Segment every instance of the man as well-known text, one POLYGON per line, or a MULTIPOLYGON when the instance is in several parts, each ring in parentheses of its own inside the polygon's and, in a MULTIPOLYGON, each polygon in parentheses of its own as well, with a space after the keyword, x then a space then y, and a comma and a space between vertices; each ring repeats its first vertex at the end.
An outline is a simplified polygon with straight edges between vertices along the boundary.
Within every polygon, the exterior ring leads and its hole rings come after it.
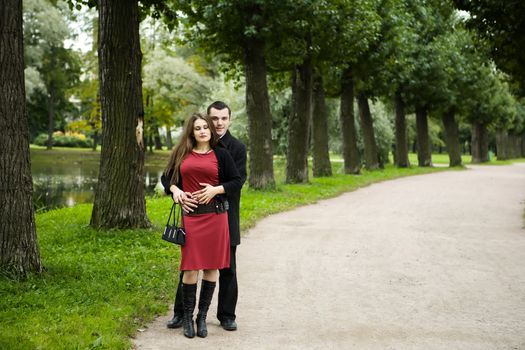
MULTIPOLYGON (((229 331, 235 331, 237 328, 235 311, 237 302, 238 290, 236 271, 236 249, 240 242, 239 209, 240 211, 240 191, 228 194, 229 209, 228 212, 228 219, 230 238, 230 267, 225 269, 220 270, 217 316, 223 328, 229 331)), ((247 176, 246 171, 246 149, 245 145, 231 135, 228 130, 231 120, 231 110, 224 102, 216 101, 207 107, 207 113, 211 118, 213 122, 220 139, 220 144, 227 149, 234 161, 243 183, 245 182, 247 176)), ((167 328, 178 328, 182 326, 182 318, 183 314, 181 290, 182 273, 177 291, 174 307, 174 316, 167 324, 167 328)), ((182 204, 185 210, 189 210, 196 205, 188 202, 182 204)))

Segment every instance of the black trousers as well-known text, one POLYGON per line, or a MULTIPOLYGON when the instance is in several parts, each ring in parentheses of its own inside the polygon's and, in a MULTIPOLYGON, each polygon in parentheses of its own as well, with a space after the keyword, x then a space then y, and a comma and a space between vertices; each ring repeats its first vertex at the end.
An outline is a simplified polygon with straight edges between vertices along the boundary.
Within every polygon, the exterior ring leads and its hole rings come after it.
MULTIPOLYGON (((219 270, 219 289, 217 313, 217 318, 221 321, 228 319, 235 320, 236 316, 235 312, 238 296, 238 288, 236 270, 236 250, 237 246, 230 246, 230 267, 228 268, 219 270)), ((182 287, 183 272, 181 272, 174 305, 174 313, 181 316, 183 314, 182 297, 182 287)))

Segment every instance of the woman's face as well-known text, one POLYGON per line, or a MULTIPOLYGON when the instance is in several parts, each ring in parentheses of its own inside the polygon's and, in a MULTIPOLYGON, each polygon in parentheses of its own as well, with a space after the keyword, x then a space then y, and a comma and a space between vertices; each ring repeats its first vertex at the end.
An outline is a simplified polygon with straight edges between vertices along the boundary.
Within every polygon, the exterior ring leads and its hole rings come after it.
POLYGON ((211 131, 206 121, 202 119, 196 119, 193 125, 193 134, 195 139, 197 143, 206 143, 210 141, 211 137, 211 131))

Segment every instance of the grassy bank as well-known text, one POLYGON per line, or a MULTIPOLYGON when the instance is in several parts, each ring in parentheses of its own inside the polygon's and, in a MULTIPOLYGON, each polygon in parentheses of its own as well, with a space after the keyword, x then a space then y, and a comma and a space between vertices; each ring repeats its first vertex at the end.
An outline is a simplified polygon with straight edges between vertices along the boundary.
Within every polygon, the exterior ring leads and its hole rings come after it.
MULTIPOLYGON (((92 205, 84 205, 46 212, 36 216, 38 235, 42 259, 47 271, 39 276, 31 276, 25 281, 12 281, 0 276, 0 349, 78 349, 93 348, 130 349, 129 337, 156 315, 165 313, 173 297, 174 287, 177 280, 178 248, 160 240, 160 233, 170 206, 170 199, 165 197, 147 199, 148 215, 154 227, 146 230, 96 231, 88 226, 92 205)), ((282 161, 276 160, 276 172, 279 184, 276 190, 263 192, 246 189, 243 193, 241 217, 242 228, 244 232, 261 218, 274 213, 317 201, 376 182, 403 176, 422 174, 444 170, 433 168, 396 169, 390 166, 384 170, 369 172, 356 176, 339 174, 341 163, 334 163, 335 177, 313 179, 309 185, 287 185, 282 183, 283 173, 282 161)))

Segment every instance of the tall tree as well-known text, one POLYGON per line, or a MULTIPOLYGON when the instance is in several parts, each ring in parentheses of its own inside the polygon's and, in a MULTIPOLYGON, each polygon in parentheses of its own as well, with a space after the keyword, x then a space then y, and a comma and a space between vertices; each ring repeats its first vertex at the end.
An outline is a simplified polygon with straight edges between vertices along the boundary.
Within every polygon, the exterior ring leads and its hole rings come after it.
POLYGON ((372 116, 370 110, 367 94, 364 92, 360 92, 357 97, 359 114, 360 124, 363 138, 365 167, 370 170, 373 170, 379 168, 379 155, 378 153, 372 116))
POLYGON ((0 147, 2 151, 0 155, 0 268, 19 275, 24 275, 30 272, 41 272, 42 268, 37 240, 32 196, 33 188, 30 164, 29 143, 29 130, 25 103, 23 34, 22 23, 22 2, 17 0, 7 0, 2 3, 2 10, 0 14, 0 128, 2 132, 0 138, 0 147))
POLYGON ((146 212, 144 193, 144 147, 142 135, 144 124, 144 113, 142 97, 141 62, 142 55, 140 50, 139 27, 139 8, 137 0, 131 3, 124 0, 111 1, 101 0, 99 4, 99 58, 102 124, 102 146, 98 184, 90 224, 95 227, 113 228, 146 227, 150 225, 146 212))
POLYGON ((275 186, 273 170, 272 120, 270 112, 267 77, 267 57, 268 43, 272 42, 272 38, 280 35, 279 27, 286 21, 287 9, 290 5, 289 1, 247 1, 241 0, 215 1, 194 0, 192 1, 176 1, 177 7, 184 15, 183 21, 186 25, 186 40, 199 46, 208 52, 214 54, 233 69, 244 73, 246 85, 246 111, 248 116, 249 150, 249 177, 248 181, 251 188, 258 189, 271 188, 275 186))
POLYGON ((142 94, 141 64, 142 56, 140 47, 139 28, 140 20, 147 16, 157 19, 162 17, 171 29, 176 24, 176 16, 169 3, 158 0, 142 0, 140 8, 138 0, 127 1, 121 0, 112 1, 106 0, 68 0, 70 5, 80 8, 84 5, 98 8, 99 17, 98 44, 100 87, 100 100, 102 120, 102 146, 98 184, 95 194, 95 200, 90 224, 95 227, 115 228, 146 227, 150 225, 146 212, 144 194, 144 178, 143 174, 144 162, 144 112, 142 94))
POLYGON ((328 115, 324 91, 323 76, 318 72, 314 75, 313 90, 313 102, 312 125, 312 142, 313 164, 313 177, 332 176, 332 170, 329 156, 328 137, 328 115))
POLYGON ((355 122, 354 103, 354 80, 350 66, 343 73, 341 79, 340 115, 341 129, 343 141, 343 150, 344 170, 345 174, 359 174, 361 166, 357 144, 357 134, 355 122))
POLYGON ((289 118, 288 129, 288 140, 286 178, 286 182, 291 183, 301 183, 308 182, 308 170, 307 161, 309 140, 310 122, 312 115, 312 63, 311 58, 307 58, 299 65, 294 68, 292 75, 292 111, 289 118))
POLYGON ((407 7, 414 15, 414 21, 413 26, 418 46, 410 59, 410 63, 414 66, 406 85, 407 103, 415 109, 416 117, 417 146, 418 154, 418 165, 424 167, 432 165, 432 145, 428 125, 428 116, 446 89, 447 79, 447 73, 439 61, 434 58, 440 54, 435 44, 435 38, 452 29, 450 19, 454 11, 449 3, 435 0, 419 1, 407 0, 407 7))
POLYGON ((361 163, 357 143, 356 119, 354 109, 354 105, 356 78, 355 66, 360 57, 369 50, 370 45, 377 40, 382 20, 377 12, 377 0, 371 0, 355 2, 332 2, 325 15, 326 19, 317 32, 321 34, 317 41, 317 45, 322 48, 318 61, 326 76, 325 90, 328 96, 340 97, 340 112, 339 117, 343 152, 344 170, 345 174, 356 174, 360 173, 361 163))
POLYGON ((395 108, 395 137, 396 141, 395 156, 395 163, 397 167, 401 168, 405 168, 410 165, 408 157, 408 144, 406 122, 405 104, 404 99, 401 92, 402 89, 398 89, 395 93, 395 98, 394 102, 395 108))

